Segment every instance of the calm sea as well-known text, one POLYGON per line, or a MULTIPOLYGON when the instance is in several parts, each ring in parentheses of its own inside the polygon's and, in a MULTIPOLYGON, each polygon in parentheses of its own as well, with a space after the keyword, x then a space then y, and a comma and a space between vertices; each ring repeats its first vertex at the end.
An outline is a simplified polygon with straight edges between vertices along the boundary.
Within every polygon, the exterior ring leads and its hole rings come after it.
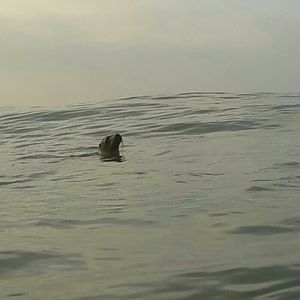
POLYGON ((230 299, 252 299, 297 300, 300 296, 300 95, 261 93, 247 94, 203 93, 195 92, 172 95, 133 97, 111 101, 49 109, 40 107, 24 109, 2 108, 0 114, 0 299, 77 300, 116 299, 230 299), (103 136, 117 132, 123 135, 124 141, 122 152, 125 157, 124 162, 102 162, 97 154, 97 147, 103 136))

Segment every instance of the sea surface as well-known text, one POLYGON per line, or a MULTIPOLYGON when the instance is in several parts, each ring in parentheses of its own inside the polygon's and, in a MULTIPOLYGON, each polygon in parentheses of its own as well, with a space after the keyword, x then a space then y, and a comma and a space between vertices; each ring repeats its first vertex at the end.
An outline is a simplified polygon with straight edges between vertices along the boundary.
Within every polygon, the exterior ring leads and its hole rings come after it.
POLYGON ((95 103, 53 108, 33 107, 28 109, 1 107, 0 115, 0 299, 76 300, 117 299, 190 299, 256 299, 297 300, 300 296, 300 94, 249 93, 245 94, 191 92, 171 95, 133 97, 95 103), (102 137, 117 132, 123 135, 124 142, 120 152, 126 159, 122 162, 102 162, 97 153, 97 147, 102 137))

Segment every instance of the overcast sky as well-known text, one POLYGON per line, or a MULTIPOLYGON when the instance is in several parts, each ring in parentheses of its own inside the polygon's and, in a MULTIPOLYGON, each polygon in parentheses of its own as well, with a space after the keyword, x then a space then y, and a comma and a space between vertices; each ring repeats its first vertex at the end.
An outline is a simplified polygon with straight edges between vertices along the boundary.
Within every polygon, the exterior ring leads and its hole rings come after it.
POLYGON ((36 105, 65 104, 103 100, 142 94, 153 94, 195 91, 217 91, 246 92, 255 91, 300 92, 300 0, 50 0, 0 0, 0 105, 36 105))

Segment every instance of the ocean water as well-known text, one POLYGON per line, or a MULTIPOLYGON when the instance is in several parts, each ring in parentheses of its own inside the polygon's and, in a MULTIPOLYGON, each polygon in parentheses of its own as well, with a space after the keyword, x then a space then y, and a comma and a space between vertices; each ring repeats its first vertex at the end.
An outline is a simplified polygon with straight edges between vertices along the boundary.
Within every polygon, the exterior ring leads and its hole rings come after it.
POLYGON ((2 107, 0 114, 0 299, 58 299, 77 300, 116 299, 270 299, 278 300, 300 299, 300 114, 300 95, 263 93, 239 94, 193 92, 171 95, 134 97, 90 104, 52 108, 39 107, 24 109, 2 107), (125 141, 121 151, 125 158, 124 162, 102 162, 97 154, 97 147, 103 136, 116 132, 121 133, 125 141))

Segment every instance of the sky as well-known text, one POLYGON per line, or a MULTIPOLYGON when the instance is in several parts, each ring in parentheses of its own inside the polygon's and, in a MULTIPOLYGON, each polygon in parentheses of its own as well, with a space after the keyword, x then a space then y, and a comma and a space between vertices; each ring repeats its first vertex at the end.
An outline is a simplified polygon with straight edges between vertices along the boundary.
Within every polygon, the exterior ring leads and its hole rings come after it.
POLYGON ((253 92, 259 91, 282 92, 300 92, 300 0, 50 0, 0 0, 0 106, 64 105, 105 100, 138 95, 174 94, 179 92, 202 91, 253 92))

